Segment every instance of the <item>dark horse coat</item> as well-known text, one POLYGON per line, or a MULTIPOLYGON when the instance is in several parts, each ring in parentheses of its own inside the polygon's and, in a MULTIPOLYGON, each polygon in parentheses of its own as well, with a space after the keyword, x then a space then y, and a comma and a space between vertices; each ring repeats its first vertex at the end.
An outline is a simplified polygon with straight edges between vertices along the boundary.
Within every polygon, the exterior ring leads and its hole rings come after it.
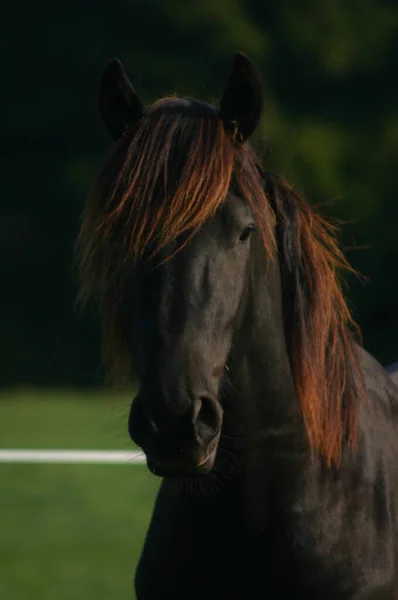
POLYGON ((348 266, 338 246, 333 226, 312 210, 284 179, 264 171, 247 141, 258 124, 262 107, 261 85, 250 61, 239 53, 218 110, 200 101, 165 98, 144 111, 119 61, 111 61, 101 80, 100 105, 102 116, 117 145, 87 201, 78 244, 82 271, 81 299, 98 296, 103 326, 105 358, 116 377, 130 373, 133 364, 141 385, 132 407, 128 426, 133 440, 143 448, 150 470, 163 478, 136 575, 137 600, 308 598, 324 599, 398 599, 398 389, 386 371, 354 339, 355 327, 342 294, 337 273, 348 266))

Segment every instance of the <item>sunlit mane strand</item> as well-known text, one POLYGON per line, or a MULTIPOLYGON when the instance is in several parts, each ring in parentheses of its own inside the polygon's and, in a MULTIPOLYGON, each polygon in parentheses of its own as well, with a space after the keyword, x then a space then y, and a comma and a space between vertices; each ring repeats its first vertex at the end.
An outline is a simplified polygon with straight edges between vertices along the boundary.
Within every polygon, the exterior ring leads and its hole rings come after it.
POLYGON ((354 448, 357 442, 357 420, 358 404, 364 396, 362 376, 354 344, 354 333, 360 340, 360 332, 351 315, 343 295, 339 279, 340 272, 350 272, 356 274, 345 258, 338 245, 335 226, 314 211, 284 179, 271 173, 265 175, 267 194, 277 214, 280 252, 283 257, 284 303, 288 349, 304 422, 312 449, 326 460, 327 465, 340 464, 344 442, 354 448))
POLYGON ((220 123, 214 119, 196 119, 195 127, 185 116, 160 115, 144 118, 132 140, 123 166, 108 202, 108 210, 100 226, 106 238, 115 229, 124 229, 126 253, 135 259, 140 258, 151 245, 156 253, 189 229, 192 236, 199 226, 214 213, 227 194, 233 167, 233 151, 220 123))
MULTIPOLYGON (((266 202, 254 154, 248 147, 235 144, 224 128, 215 111, 201 116, 199 103, 198 114, 188 114, 184 111, 169 111, 175 99, 166 98, 155 104, 147 116, 143 117, 136 128, 121 142, 125 154, 112 184, 107 186, 107 197, 101 200, 91 197, 83 224, 83 235, 86 228, 90 229, 90 246, 100 246, 109 239, 117 239, 119 254, 113 268, 123 260, 140 258, 151 248, 154 254, 184 233, 189 232, 188 240, 206 220, 212 216, 223 202, 231 186, 235 187, 257 215, 265 244, 269 249, 272 245, 273 233, 272 210, 265 219, 264 210, 266 202)), ((95 257, 86 255, 89 261, 95 257)), ((97 186, 94 196, 100 191, 97 186)))

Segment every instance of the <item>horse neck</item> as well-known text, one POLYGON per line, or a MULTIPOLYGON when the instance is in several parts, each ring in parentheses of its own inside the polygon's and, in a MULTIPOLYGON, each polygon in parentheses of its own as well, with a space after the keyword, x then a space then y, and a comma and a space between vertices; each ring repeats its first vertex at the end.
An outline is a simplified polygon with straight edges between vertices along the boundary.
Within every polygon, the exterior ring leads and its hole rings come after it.
POLYGON ((276 257, 272 260, 266 259, 261 251, 255 255, 252 267, 252 280, 249 304, 242 330, 245 338, 244 350, 241 354, 240 370, 239 377, 244 387, 242 393, 248 400, 257 423, 263 433, 274 431, 279 433, 291 426, 298 413, 298 405, 285 336, 285 316, 283 312, 283 293, 279 262, 276 257))
POLYGON ((299 409, 285 340, 281 282, 279 267, 276 259, 269 268, 267 273, 264 269, 255 269, 253 273, 253 292, 242 328, 242 333, 233 346, 241 350, 231 370, 231 390, 228 404, 231 409, 226 413, 225 430, 227 443, 230 433, 232 438, 242 436, 242 443, 235 446, 244 475, 241 479, 242 516, 248 529, 258 534, 268 526, 269 520, 290 492, 301 455, 300 448, 305 449, 305 440, 299 416, 299 409))

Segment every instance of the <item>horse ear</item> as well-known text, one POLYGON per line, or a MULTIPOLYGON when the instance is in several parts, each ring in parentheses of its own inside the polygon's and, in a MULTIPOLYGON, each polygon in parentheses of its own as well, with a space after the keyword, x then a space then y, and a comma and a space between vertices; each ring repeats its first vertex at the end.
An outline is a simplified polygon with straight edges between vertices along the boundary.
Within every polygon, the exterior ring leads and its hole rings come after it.
POLYGON ((105 69, 102 75, 99 87, 99 107, 101 115, 105 125, 112 137, 116 140, 120 138, 124 133, 127 127, 138 121, 143 116, 143 107, 134 90, 121 63, 118 59, 112 59, 105 69))
POLYGON ((234 58, 233 69, 221 100, 220 105, 220 117, 224 124, 226 130, 233 133, 235 138, 242 143, 249 138, 255 130, 261 117, 263 105, 263 94, 262 87, 259 76, 254 66, 247 56, 241 53, 237 53, 234 58))

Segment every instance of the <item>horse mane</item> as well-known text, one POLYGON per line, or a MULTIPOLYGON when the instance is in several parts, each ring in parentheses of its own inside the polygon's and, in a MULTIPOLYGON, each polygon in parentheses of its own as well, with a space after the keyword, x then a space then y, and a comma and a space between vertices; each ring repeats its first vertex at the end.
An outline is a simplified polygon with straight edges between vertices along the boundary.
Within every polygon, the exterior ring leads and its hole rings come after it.
POLYGON ((311 447, 331 464, 339 462, 345 433, 351 443, 355 443, 357 383, 359 371, 349 328, 354 325, 340 288, 338 272, 349 268, 338 246, 333 227, 313 211, 285 181, 271 174, 263 176, 258 158, 248 144, 239 144, 226 132, 214 108, 198 101, 164 98, 153 105, 146 115, 122 137, 91 190, 85 206, 77 246, 80 274, 79 300, 84 303, 93 296, 99 299, 103 345, 103 358, 114 378, 120 381, 130 372, 129 349, 122 303, 124 274, 129 265, 141 259, 159 255, 179 239, 176 252, 187 243, 205 221, 214 215, 232 189, 248 203, 254 214, 268 254, 275 257, 277 244, 285 262, 284 290, 287 346, 303 418, 311 447))
POLYGON ((364 394, 363 379, 355 346, 354 333, 360 338, 360 331, 350 312, 342 291, 340 274, 346 272, 356 274, 345 258, 338 244, 337 227, 310 207, 284 178, 268 172, 264 177, 267 197, 275 209, 277 221, 277 245, 282 258, 281 269, 284 307, 285 333, 292 371, 301 407, 301 411, 311 447, 331 465, 340 463, 343 443, 347 442, 353 449, 357 443, 357 412, 358 402, 364 394))

